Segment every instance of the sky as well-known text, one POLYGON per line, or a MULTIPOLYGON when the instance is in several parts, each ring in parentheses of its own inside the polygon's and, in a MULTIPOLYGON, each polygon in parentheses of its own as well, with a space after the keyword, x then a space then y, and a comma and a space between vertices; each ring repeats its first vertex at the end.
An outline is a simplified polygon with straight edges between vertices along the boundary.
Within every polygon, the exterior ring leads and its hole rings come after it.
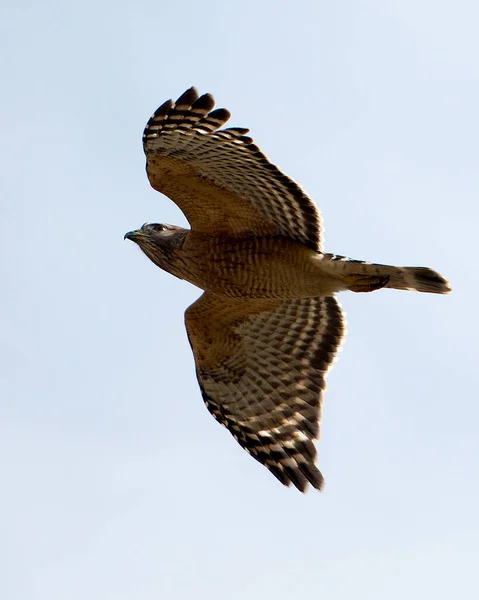
POLYGON ((0 597, 4 600, 108 600, 289 598, 296 597, 371 600, 477 598, 477 565, 479 557, 478 324, 475 313, 479 276, 475 257, 479 222, 479 133, 478 4, 472 0, 338 0, 184 2, 102 0, 77 2, 18 0, 0 8, 0 93, 0 280, 0 597), (215 96, 218 104, 232 111, 231 126, 247 127, 266 154, 310 193, 325 217, 326 251, 377 262, 434 267, 451 281, 453 294, 440 296, 385 290, 369 294, 341 294, 349 335, 328 381, 318 462, 327 482, 324 491, 305 494, 284 487, 236 444, 204 408, 183 323, 184 310, 199 296, 199 290, 158 270, 123 234, 149 220, 186 226, 185 218, 170 200, 151 189, 145 175, 141 136, 147 118, 166 99, 175 98, 192 85, 215 96))

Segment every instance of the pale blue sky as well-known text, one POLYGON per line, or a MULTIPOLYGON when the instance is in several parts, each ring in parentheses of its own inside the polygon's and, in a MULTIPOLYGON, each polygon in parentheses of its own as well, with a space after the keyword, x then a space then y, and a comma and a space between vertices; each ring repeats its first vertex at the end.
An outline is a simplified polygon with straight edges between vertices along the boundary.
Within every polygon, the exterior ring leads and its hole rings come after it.
POLYGON ((476 598, 479 535, 478 364, 476 307, 479 289, 476 255, 479 220, 478 199, 479 9, 476 1, 401 0, 165 2, 161 1, 37 2, 6 2, 0 13, 1 197, 0 470, 0 598, 7 600, 289 599, 294 597, 371 600, 476 598), (233 111, 231 125, 247 127, 267 155, 308 190, 324 213, 327 250, 360 259, 434 267, 450 279, 455 292, 447 297, 388 291, 340 296, 350 324, 346 343, 329 381, 319 453, 326 491, 306 495, 284 488, 215 422, 203 405, 183 324, 183 311, 199 294, 198 290, 161 272, 130 243, 123 242, 123 233, 148 221, 186 223, 174 204, 148 187, 140 138, 145 121, 157 106, 192 85, 214 94, 218 104, 233 111))

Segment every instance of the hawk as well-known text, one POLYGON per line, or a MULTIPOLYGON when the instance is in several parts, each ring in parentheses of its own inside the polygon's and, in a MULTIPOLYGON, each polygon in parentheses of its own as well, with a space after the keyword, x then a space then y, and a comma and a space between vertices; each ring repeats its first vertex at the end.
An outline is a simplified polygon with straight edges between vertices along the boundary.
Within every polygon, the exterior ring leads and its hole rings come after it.
POLYGON ((323 252, 321 218, 318 209, 301 187, 272 164, 247 135, 248 128, 222 128, 231 116, 227 109, 215 109, 212 94, 200 95, 191 87, 175 102, 168 100, 149 118, 143 136, 147 175, 153 188, 171 198, 184 213, 192 229, 150 222, 126 234, 159 268, 204 290, 203 295, 185 311, 185 321, 203 399, 212 416, 229 430, 240 445, 286 486, 293 485, 303 493, 309 486, 321 490, 324 478, 315 463, 317 454, 314 442, 318 438, 325 378, 339 350, 345 331, 345 319, 335 294, 342 291, 365 292, 386 288, 444 294, 451 290, 447 281, 432 269, 421 267, 397 267, 354 260, 338 255, 323 252))

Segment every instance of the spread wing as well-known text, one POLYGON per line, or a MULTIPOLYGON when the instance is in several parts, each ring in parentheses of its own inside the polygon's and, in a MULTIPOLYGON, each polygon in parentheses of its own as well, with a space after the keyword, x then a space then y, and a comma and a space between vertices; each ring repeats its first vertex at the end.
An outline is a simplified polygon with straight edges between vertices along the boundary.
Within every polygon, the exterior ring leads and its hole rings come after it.
POLYGON ((175 103, 170 99, 156 111, 147 124, 143 136, 144 151, 147 157, 147 174, 152 187, 170 197, 184 213, 193 229, 206 233, 231 237, 243 237, 253 235, 283 235, 301 242, 314 250, 321 250, 321 218, 318 210, 304 191, 294 182, 273 165, 246 134, 249 130, 241 128, 218 129, 231 117, 226 109, 214 109, 214 99, 209 93, 199 97, 195 88, 190 88, 175 103))
POLYGON ((301 491, 305 491, 309 484, 320 490, 323 484, 323 478, 315 463, 317 453, 313 441, 319 437, 322 395, 325 388, 325 377, 340 346, 345 330, 345 323, 340 305, 334 297, 323 297, 287 300, 236 300, 217 297, 206 292, 186 311, 186 327, 195 358, 198 379, 206 406, 216 419, 229 430, 242 447, 267 468, 286 486, 293 484, 301 491))

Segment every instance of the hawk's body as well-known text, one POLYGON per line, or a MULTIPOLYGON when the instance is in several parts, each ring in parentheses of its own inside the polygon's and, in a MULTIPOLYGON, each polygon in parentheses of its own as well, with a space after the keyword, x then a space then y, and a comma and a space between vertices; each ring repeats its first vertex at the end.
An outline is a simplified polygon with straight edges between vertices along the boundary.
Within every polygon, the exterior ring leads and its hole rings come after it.
POLYGON ((322 392, 325 387, 325 376, 341 344, 345 329, 343 315, 333 293, 345 290, 368 291, 386 287, 447 294, 450 289, 445 279, 430 269, 370 264, 322 252, 320 214, 304 191, 272 165, 240 128, 217 130, 230 118, 227 110, 212 111, 215 102, 209 94, 199 97, 193 87, 174 103, 170 100, 158 109, 145 128, 144 139, 148 176, 153 187, 172 198, 184 212, 193 229, 153 224, 128 234, 160 268, 205 290, 205 294, 186 311, 186 326, 195 357, 198 378, 207 407, 218 420, 229 429, 241 445, 283 482, 304 491, 309 483, 319 489, 324 479, 315 465, 316 450, 312 441, 319 436, 322 392))
POLYGON ((280 299, 325 296, 347 288, 340 277, 340 273, 335 274, 335 264, 324 265, 329 261, 298 242, 283 237, 256 237, 236 240, 183 230, 179 230, 176 234, 184 236, 180 245, 173 250, 169 256, 167 265, 158 265, 179 278, 184 279, 205 290, 224 296, 242 298, 273 298, 280 299))

